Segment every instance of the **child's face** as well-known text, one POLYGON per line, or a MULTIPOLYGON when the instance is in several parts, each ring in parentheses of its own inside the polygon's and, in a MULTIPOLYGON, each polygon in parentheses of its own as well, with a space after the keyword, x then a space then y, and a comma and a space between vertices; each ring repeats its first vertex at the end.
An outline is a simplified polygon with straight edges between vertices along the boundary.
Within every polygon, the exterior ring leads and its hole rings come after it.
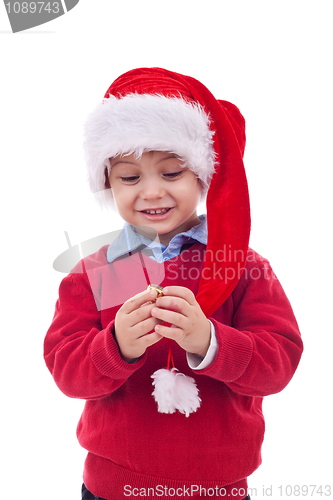
POLYGON ((173 154, 157 151, 144 153, 140 159, 136 159, 134 155, 114 158, 110 160, 111 170, 109 177, 110 184, 118 211, 124 220, 134 226, 145 226, 154 229, 158 234, 161 243, 167 245, 173 236, 189 229, 200 222, 196 212, 201 195, 201 184, 193 172, 187 168, 181 168, 182 162, 173 154))

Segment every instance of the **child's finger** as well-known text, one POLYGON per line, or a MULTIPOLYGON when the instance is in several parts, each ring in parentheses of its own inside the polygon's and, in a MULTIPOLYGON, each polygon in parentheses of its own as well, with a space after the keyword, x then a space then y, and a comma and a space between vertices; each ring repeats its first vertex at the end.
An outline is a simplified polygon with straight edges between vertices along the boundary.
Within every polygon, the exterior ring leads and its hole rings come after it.
POLYGON ((174 325, 170 326, 172 327, 167 327, 163 325, 156 325, 155 328, 155 332, 162 337, 163 337, 175 340, 176 342, 180 342, 185 339, 184 338, 184 333, 182 329, 177 327, 174 325))
POLYGON ((151 315, 155 318, 159 319, 161 321, 166 323, 173 324, 177 327, 181 328, 185 328, 187 320, 187 317, 181 313, 173 311, 167 309, 163 309, 156 307, 154 307, 151 312, 151 315))
POLYGON ((155 303, 157 307, 164 309, 168 309, 185 315, 189 314, 189 309, 192 307, 187 300, 178 297, 172 296, 163 296, 165 297, 158 298, 155 303))
POLYGON ((156 343, 163 338, 160 334, 155 331, 154 331, 151 333, 147 334, 139 339, 138 340, 141 344, 144 350, 148 347, 156 343))
POLYGON ((149 318, 147 318, 136 324, 132 327, 133 334, 135 338, 139 338, 154 330, 155 326, 159 323, 160 323, 159 319, 153 317, 149 315, 149 318))
POLYGON ((147 302, 153 301, 156 297, 157 296, 157 292, 153 290, 145 290, 145 291, 138 294, 128 300, 123 304, 121 308, 124 313, 128 314, 135 310, 139 308, 147 302))
POLYGON ((145 307, 143 306, 149 305, 155 303, 153 301, 150 301, 146 302, 139 307, 145 307))
POLYGON ((185 287, 177 286, 168 286, 163 289, 163 295, 166 296, 172 296, 181 298, 185 300, 191 305, 195 305, 196 301, 195 296, 192 291, 185 287))
POLYGON ((134 327, 138 324, 142 323, 143 321, 148 319, 151 318, 151 311, 154 306, 154 304, 145 304, 136 309, 129 313, 125 313, 127 327, 134 327))

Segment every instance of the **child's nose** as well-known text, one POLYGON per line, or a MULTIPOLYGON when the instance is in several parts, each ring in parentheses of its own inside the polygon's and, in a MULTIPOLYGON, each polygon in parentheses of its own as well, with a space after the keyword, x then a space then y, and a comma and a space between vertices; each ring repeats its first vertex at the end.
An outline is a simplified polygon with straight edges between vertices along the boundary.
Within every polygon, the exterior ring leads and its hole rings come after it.
POLYGON ((153 181, 147 181, 142 187, 141 194, 142 198, 147 200, 158 199, 162 198, 165 194, 165 189, 161 186, 159 182, 153 181))

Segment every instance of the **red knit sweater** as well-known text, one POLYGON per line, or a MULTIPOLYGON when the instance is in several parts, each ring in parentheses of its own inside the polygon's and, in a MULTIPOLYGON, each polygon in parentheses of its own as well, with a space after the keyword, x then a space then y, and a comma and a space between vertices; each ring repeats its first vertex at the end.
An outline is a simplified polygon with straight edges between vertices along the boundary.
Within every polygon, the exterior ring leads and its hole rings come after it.
MULTIPOLYGON (((195 378, 202 401, 200 408, 188 417, 180 413, 160 414, 152 395, 152 373, 166 365, 168 344, 165 338, 150 347, 135 364, 128 364, 121 359, 113 334, 115 314, 124 300, 145 289, 147 284, 138 253, 108 265, 105 246, 100 251, 84 260, 84 267, 80 264, 61 283, 54 319, 45 339, 45 360, 59 388, 69 397, 86 399, 86 405, 77 429, 79 442, 88 452, 84 473, 84 481, 88 489, 98 496, 112 500, 135 496, 156 496, 164 499, 199 495, 220 499, 224 491, 237 500, 246 496, 246 479, 261 463, 261 446, 264 434, 264 421, 261 408, 263 396, 281 391, 291 379, 301 356, 302 344, 296 321, 289 302, 268 262, 250 250, 246 267, 235 290, 210 319, 214 324, 219 345, 218 354, 211 366, 199 371, 190 370, 186 360, 186 353, 173 342, 174 365, 183 373, 195 378)), ((204 246, 198 243, 178 256, 161 265, 144 257, 150 281, 160 284, 186 286, 196 294, 203 264, 204 246)))

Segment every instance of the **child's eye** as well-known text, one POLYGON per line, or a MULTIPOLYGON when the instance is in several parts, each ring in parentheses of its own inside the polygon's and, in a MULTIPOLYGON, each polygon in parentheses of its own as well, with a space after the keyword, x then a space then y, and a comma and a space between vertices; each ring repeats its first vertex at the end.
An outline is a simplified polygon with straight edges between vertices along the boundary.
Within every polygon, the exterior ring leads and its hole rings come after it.
POLYGON ((182 169, 181 171, 169 173, 165 173, 163 176, 168 179, 172 179, 177 177, 181 175, 183 173, 182 169))
POLYGON ((135 183, 139 178, 139 176, 130 176, 126 177, 121 177, 121 179, 123 182, 130 183, 135 183))

